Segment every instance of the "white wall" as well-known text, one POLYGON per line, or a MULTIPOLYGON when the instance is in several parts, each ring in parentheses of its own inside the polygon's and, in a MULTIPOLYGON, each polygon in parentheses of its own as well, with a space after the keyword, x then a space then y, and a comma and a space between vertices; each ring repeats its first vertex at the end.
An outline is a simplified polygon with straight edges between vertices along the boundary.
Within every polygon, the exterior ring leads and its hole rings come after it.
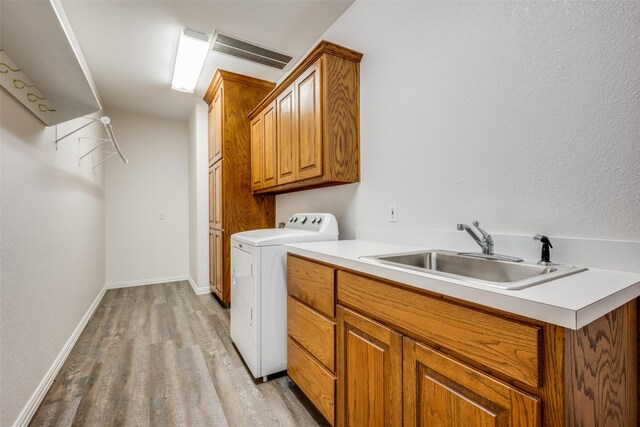
POLYGON ((209 290, 209 255, 208 232, 209 226, 208 217, 208 109, 203 100, 197 100, 188 121, 189 133, 189 274, 199 290, 203 292, 209 290))
POLYGON ((116 137, 129 163, 125 164, 114 158, 107 163, 105 183, 106 241, 106 279, 108 284, 139 281, 143 282, 187 277, 189 268, 188 199, 188 129, 186 120, 173 120, 110 110, 107 114, 111 117, 116 137), (160 219, 161 212, 165 219, 160 219))
MULTIPOLYGON (((78 135, 104 137, 102 127, 98 125, 89 126, 76 135, 61 141, 59 151, 55 150, 55 129, 47 128, 2 88, 0 90, 0 420, 0 425, 8 426, 12 424, 52 365, 87 311, 105 285, 103 168, 92 174, 90 158, 78 165, 78 135)), ((87 122, 80 119, 59 127, 59 136, 87 122)), ((83 142, 82 149, 89 149, 83 142)))
POLYGON ((294 211, 327 210, 338 214, 342 238, 354 237, 356 225, 387 225, 388 203, 398 203, 399 228, 411 227, 452 230, 456 223, 477 219, 491 232, 513 234, 541 233, 564 236, 640 240, 640 60, 640 2, 371 2, 356 1, 321 37, 362 52, 361 75, 361 184, 277 196, 277 218, 280 222, 294 211))

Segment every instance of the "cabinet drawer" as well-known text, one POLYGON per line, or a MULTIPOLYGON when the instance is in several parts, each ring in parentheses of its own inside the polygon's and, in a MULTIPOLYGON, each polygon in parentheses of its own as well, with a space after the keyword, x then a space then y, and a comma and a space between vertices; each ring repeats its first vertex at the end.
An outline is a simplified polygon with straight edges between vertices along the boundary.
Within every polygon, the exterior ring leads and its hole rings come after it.
POLYGON ((335 410, 335 394, 336 378, 296 343, 290 338, 288 338, 288 374, 304 393, 332 425, 334 424, 335 410))
POLYGON ((338 271, 338 301, 342 304, 354 308, 402 331, 409 335, 437 346, 451 350, 459 357, 476 362, 493 372, 502 373, 513 379, 534 387, 540 386, 540 354, 541 328, 509 320, 412 291, 350 273, 338 271))
POLYGON ((328 317, 335 318, 335 300, 334 277, 334 269, 329 267, 289 255, 287 263, 287 272, 288 294, 294 297, 328 317))
POLYGON ((335 356, 334 352, 335 344, 335 323, 303 304, 291 297, 288 297, 287 313, 288 330, 288 334, 328 369, 332 372, 335 372, 335 356))

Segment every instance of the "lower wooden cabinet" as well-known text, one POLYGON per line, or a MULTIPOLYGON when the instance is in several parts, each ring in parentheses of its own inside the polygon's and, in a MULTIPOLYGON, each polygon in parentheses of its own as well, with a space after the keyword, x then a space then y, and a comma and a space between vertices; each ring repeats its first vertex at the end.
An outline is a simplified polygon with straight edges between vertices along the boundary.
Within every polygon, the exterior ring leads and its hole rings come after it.
POLYGON ((335 408, 335 377, 296 342, 289 336, 288 341, 288 374, 291 378, 300 388, 327 420, 334 426, 335 408))
POLYGON ((403 376, 405 425, 420 426, 539 426, 541 418, 541 407, 539 399, 516 389, 427 346, 404 337, 403 376))
POLYGON ((210 287, 211 291, 218 295, 219 298, 223 298, 223 240, 223 232, 219 230, 210 230, 209 240, 210 250, 210 287))
POLYGON ((209 230, 209 287, 211 292, 215 292, 215 270, 214 249, 214 234, 212 230, 209 230))
POLYGON ((402 426, 402 335, 378 323, 338 305, 337 310, 338 327, 337 356, 338 365, 337 370, 338 385, 337 394, 337 426, 389 426, 402 426))
POLYGON ((329 421, 338 426, 418 426, 457 427, 512 426, 516 427, 599 425, 638 426, 638 300, 633 300, 579 330, 569 330, 558 326, 465 304, 442 296, 364 275, 343 268, 291 255, 288 260, 289 329, 289 375, 329 421), (335 341, 332 334, 335 324, 335 341))

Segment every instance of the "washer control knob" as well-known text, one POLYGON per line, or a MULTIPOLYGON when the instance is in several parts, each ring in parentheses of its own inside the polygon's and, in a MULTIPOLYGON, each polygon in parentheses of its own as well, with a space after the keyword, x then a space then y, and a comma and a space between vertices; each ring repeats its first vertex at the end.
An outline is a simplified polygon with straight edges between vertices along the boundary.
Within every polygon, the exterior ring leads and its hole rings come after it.
POLYGON ((313 218, 312 220, 312 224, 315 224, 317 219, 318 218, 313 218))
POLYGON ((293 220, 294 224, 295 223, 298 221, 298 217, 295 217, 293 220))
POLYGON ((295 218, 291 217, 288 222, 290 223, 294 221, 292 220, 295 218))
POLYGON ((301 223, 304 224, 307 222, 307 218, 305 215, 303 218, 302 216, 301 223))
POLYGON ((317 222, 315 223, 320 224, 322 220, 322 217, 318 217, 317 220, 317 222))

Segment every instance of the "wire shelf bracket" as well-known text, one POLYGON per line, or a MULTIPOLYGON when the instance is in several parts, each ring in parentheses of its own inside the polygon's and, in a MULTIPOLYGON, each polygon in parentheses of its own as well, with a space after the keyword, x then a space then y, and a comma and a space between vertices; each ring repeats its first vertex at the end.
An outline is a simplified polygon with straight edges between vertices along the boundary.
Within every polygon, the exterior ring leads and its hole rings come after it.
MULTIPOLYGON (((58 149, 58 143, 69 136, 96 122, 102 123, 105 128, 108 138, 78 137, 78 144, 82 140, 90 140, 99 141, 99 144, 95 146, 83 154, 79 156, 78 162, 92 153, 100 153, 106 156, 96 164, 94 163, 92 170, 96 168, 117 154, 125 164, 129 162, 128 161, 120 149, 114 134, 110 118, 107 116, 103 116, 99 118, 81 117, 91 121, 70 132, 55 140, 56 150, 58 149), (110 147, 105 149, 104 145, 110 142, 110 147)), ((57 126, 56 128, 56 136, 57 134, 57 126)))

